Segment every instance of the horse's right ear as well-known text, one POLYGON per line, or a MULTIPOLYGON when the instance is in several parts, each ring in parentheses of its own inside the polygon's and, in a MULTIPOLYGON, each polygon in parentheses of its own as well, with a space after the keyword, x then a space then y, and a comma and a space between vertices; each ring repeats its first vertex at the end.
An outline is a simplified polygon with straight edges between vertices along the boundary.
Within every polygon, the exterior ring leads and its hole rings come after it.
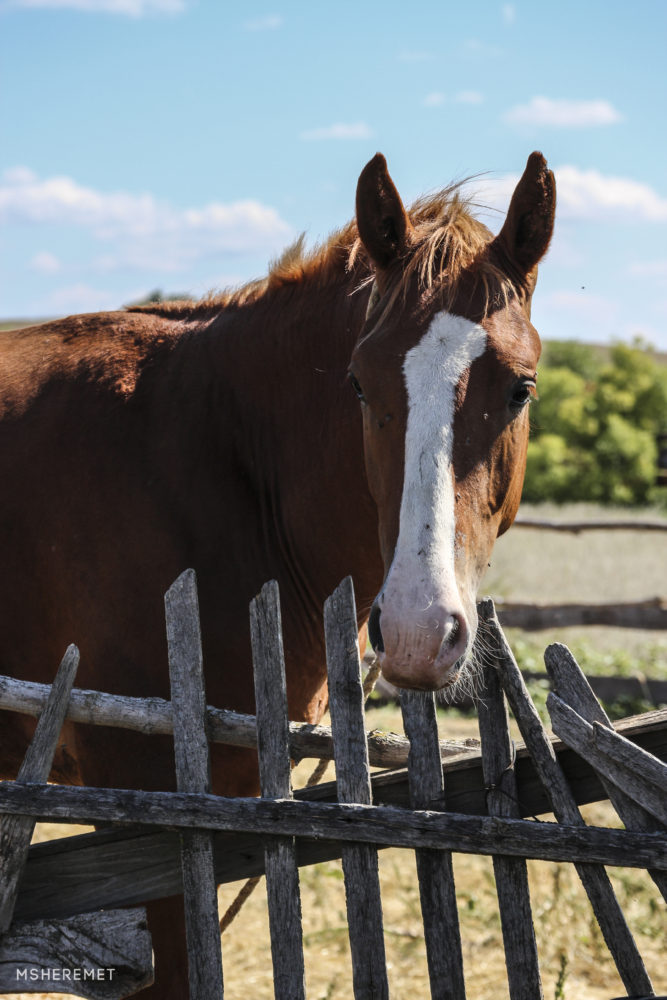
POLYGON ((358 231, 363 244, 374 263, 380 268, 386 268, 403 253, 409 241, 409 237, 412 227, 397 190, 388 172, 385 157, 378 152, 365 167, 359 178, 356 196, 356 211, 358 231))

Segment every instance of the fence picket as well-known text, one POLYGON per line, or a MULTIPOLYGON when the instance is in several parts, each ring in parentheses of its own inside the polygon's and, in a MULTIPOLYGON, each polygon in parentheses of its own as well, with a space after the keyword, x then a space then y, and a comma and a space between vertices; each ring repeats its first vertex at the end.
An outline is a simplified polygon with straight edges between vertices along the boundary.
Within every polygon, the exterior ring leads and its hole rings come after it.
MULTIPOLYGON (((196 579, 193 570, 186 570, 172 585, 165 595, 165 605, 173 719, 177 785, 179 792, 210 793, 210 759, 206 729, 206 707, 196 579)), ((222 962, 216 887, 213 859, 213 839, 211 831, 195 830, 181 832, 181 857, 189 970, 190 1000, 223 1000, 222 962)))
MULTIPOLYGON (((489 600, 479 604, 480 616, 485 622, 486 639, 497 664, 501 681, 514 715, 541 779, 549 795, 558 822, 576 827, 585 825, 540 719, 527 691, 524 680, 496 617, 493 602, 489 600)), ((598 864, 576 863, 575 868, 584 887, 603 935, 624 985, 630 995, 653 992, 651 982, 605 870, 598 864)))
MULTIPOLYGON (((371 784, 364 719, 363 696, 356 613, 352 580, 348 576, 325 603, 324 614, 331 716, 339 802, 371 805, 371 784)), ((378 868, 377 849, 373 844, 342 844, 342 859, 345 884, 355 1000, 387 1000, 389 995, 387 977, 378 868)))
MULTIPOLYGON (((514 1000, 536 1000, 543 997, 531 907, 526 863, 524 859, 501 854, 492 856, 500 912, 510 996, 514 1000)), ((510 734, 507 706, 495 666, 487 662, 484 666, 484 685, 478 705, 478 716, 482 747, 482 759, 488 811, 491 816, 519 818, 518 793, 514 764, 514 749, 510 734)))
MULTIPOLYGON (((278 585, 273 581, 264 585, 260 594, 251 602, 250 613, 257 719, 257 742, 262 798, 291 799, 288 710, 278 585)), ((299 879, 294 837, 275 837, 265 839, 265 867, 274 976, 274 995, 277 1000, 300 1000, 305 997, 305 981, 299 879)))
MULTIPOLYGON (((79 650, 71 644, 66 651, 57 672, 45 707, 40 716, 32 739, 18 773, 17 782, 45 783, 48 779, 79 662, 79 650)), ((7 930, 12 921, 18 890, 18 884, 26 862, 30 843, 35 824, 35 817, 17 815, 0 817, 0 934, 7 930)))
MULTIPOLYGON (((465 989, 461 940, 451 852, 418 849, 415 853, 419 885, 430 986, 432 1000, 464 1000, 465 989)), ((408 774, 411 808, 423 810, 445 811, 443 770, 440 755, 434 694, 402 691, 401 696, 401 707, 405 732, 410 742, 410 751, 408 759, 408 774)))
MULTIPOLYGON (((570 650, 564 645, 557 643, 546 648, 544 656, 546 668, 553 682, 555 693, 589 723, 598 722, 610 729, 613 729, 611 722, 570 650)), ((650 832, 664 829, 654 817, 602 774, 600 778, 610 800, 627 829, 650 832)), ((663 897, 667 902, 667 874, 656 869, 649 869, 649 874, 659 889, 663 897)))

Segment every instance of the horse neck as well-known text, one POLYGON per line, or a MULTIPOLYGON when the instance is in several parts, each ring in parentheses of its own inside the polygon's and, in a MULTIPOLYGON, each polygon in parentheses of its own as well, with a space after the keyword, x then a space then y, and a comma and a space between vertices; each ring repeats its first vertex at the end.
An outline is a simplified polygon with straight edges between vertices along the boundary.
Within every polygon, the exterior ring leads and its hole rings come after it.
POLYGON ((364 466, 362 424, 358 401, 347 383, 347 367, 366 308, 368 291, 352 294, 358 275, 318 288, 286 287, 221 318, 209 333, 217 340, 218 376, 225 386, 234 411, 230 416, 236 428, 236 462, 253 483, 256 496, 265 498, 263 515, 285 558, 299 565, 292 568, 301 578, 316 613, 321 613, 322 601, 346 574, 352 573, 359 588, 373 596, 379 564, 376 509, 367 489, 364 466), (364 582, 369 572, 373 581, 364 582))

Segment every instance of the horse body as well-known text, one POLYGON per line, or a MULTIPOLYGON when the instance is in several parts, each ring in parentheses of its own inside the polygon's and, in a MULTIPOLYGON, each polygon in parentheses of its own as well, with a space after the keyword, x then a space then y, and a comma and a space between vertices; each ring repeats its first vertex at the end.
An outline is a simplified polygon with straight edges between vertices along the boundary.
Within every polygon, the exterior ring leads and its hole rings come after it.
MULTIPOLYGON (((208 703, 254 712, 247 603, 267 579, 277 578, 281 590, 290 716, 316 723, 327 705, 322 603, 344 576, 353 575, 362 630, 370 610, 369 632, 387 676, 399 685, 431 689, 449 686, 466 664, 475 630, 475 591, 496 536, 509 526, 519 504, 528 432, 527 403, 534 382, 540 342, 528 319, 537 263, 546 250, 553 223, 553 181, 540 154, 532 154, 500 235, 493 240, 454 195, 420 204, 407 214, 379 155, 364 169, 358 187, 357 220, 308 258, 292 250, 263 281, 217 299, 72 318, 1 336, 0 471, 4 490, 0 502, 2 672, 48 683, 68 642, 81 648, 78 686, 138 697, 169 696, 163 594, 186 566, 197 572, 208 703)), ((150 790, 174 788, 173 750, 170 739, 67 724, 54 766, 55 780, 150 790)), ((181 903, 164 901, 149 908, 159 978, 149 995, 162 998, 186 994, 181 903)), ((252 753, 214 745, 211 749, 213 789, 218 794, 253 794, 257 789, 256 761, 252 753)), ((14 778, 35 722, 7 714, 0 735, 1 776, 14 778)))

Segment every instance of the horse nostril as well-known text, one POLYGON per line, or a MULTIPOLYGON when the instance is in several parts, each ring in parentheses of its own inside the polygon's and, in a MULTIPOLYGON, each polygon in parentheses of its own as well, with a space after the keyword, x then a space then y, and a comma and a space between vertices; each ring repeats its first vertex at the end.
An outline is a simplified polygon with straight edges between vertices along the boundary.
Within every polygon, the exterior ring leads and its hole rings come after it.
POLYGON ((380 627, 380 620, 381 610, 378 604, 374 603, 371 610, 368 623, 368 637, 375 652, 384 652, 384 646, 383 639, 380 627))

